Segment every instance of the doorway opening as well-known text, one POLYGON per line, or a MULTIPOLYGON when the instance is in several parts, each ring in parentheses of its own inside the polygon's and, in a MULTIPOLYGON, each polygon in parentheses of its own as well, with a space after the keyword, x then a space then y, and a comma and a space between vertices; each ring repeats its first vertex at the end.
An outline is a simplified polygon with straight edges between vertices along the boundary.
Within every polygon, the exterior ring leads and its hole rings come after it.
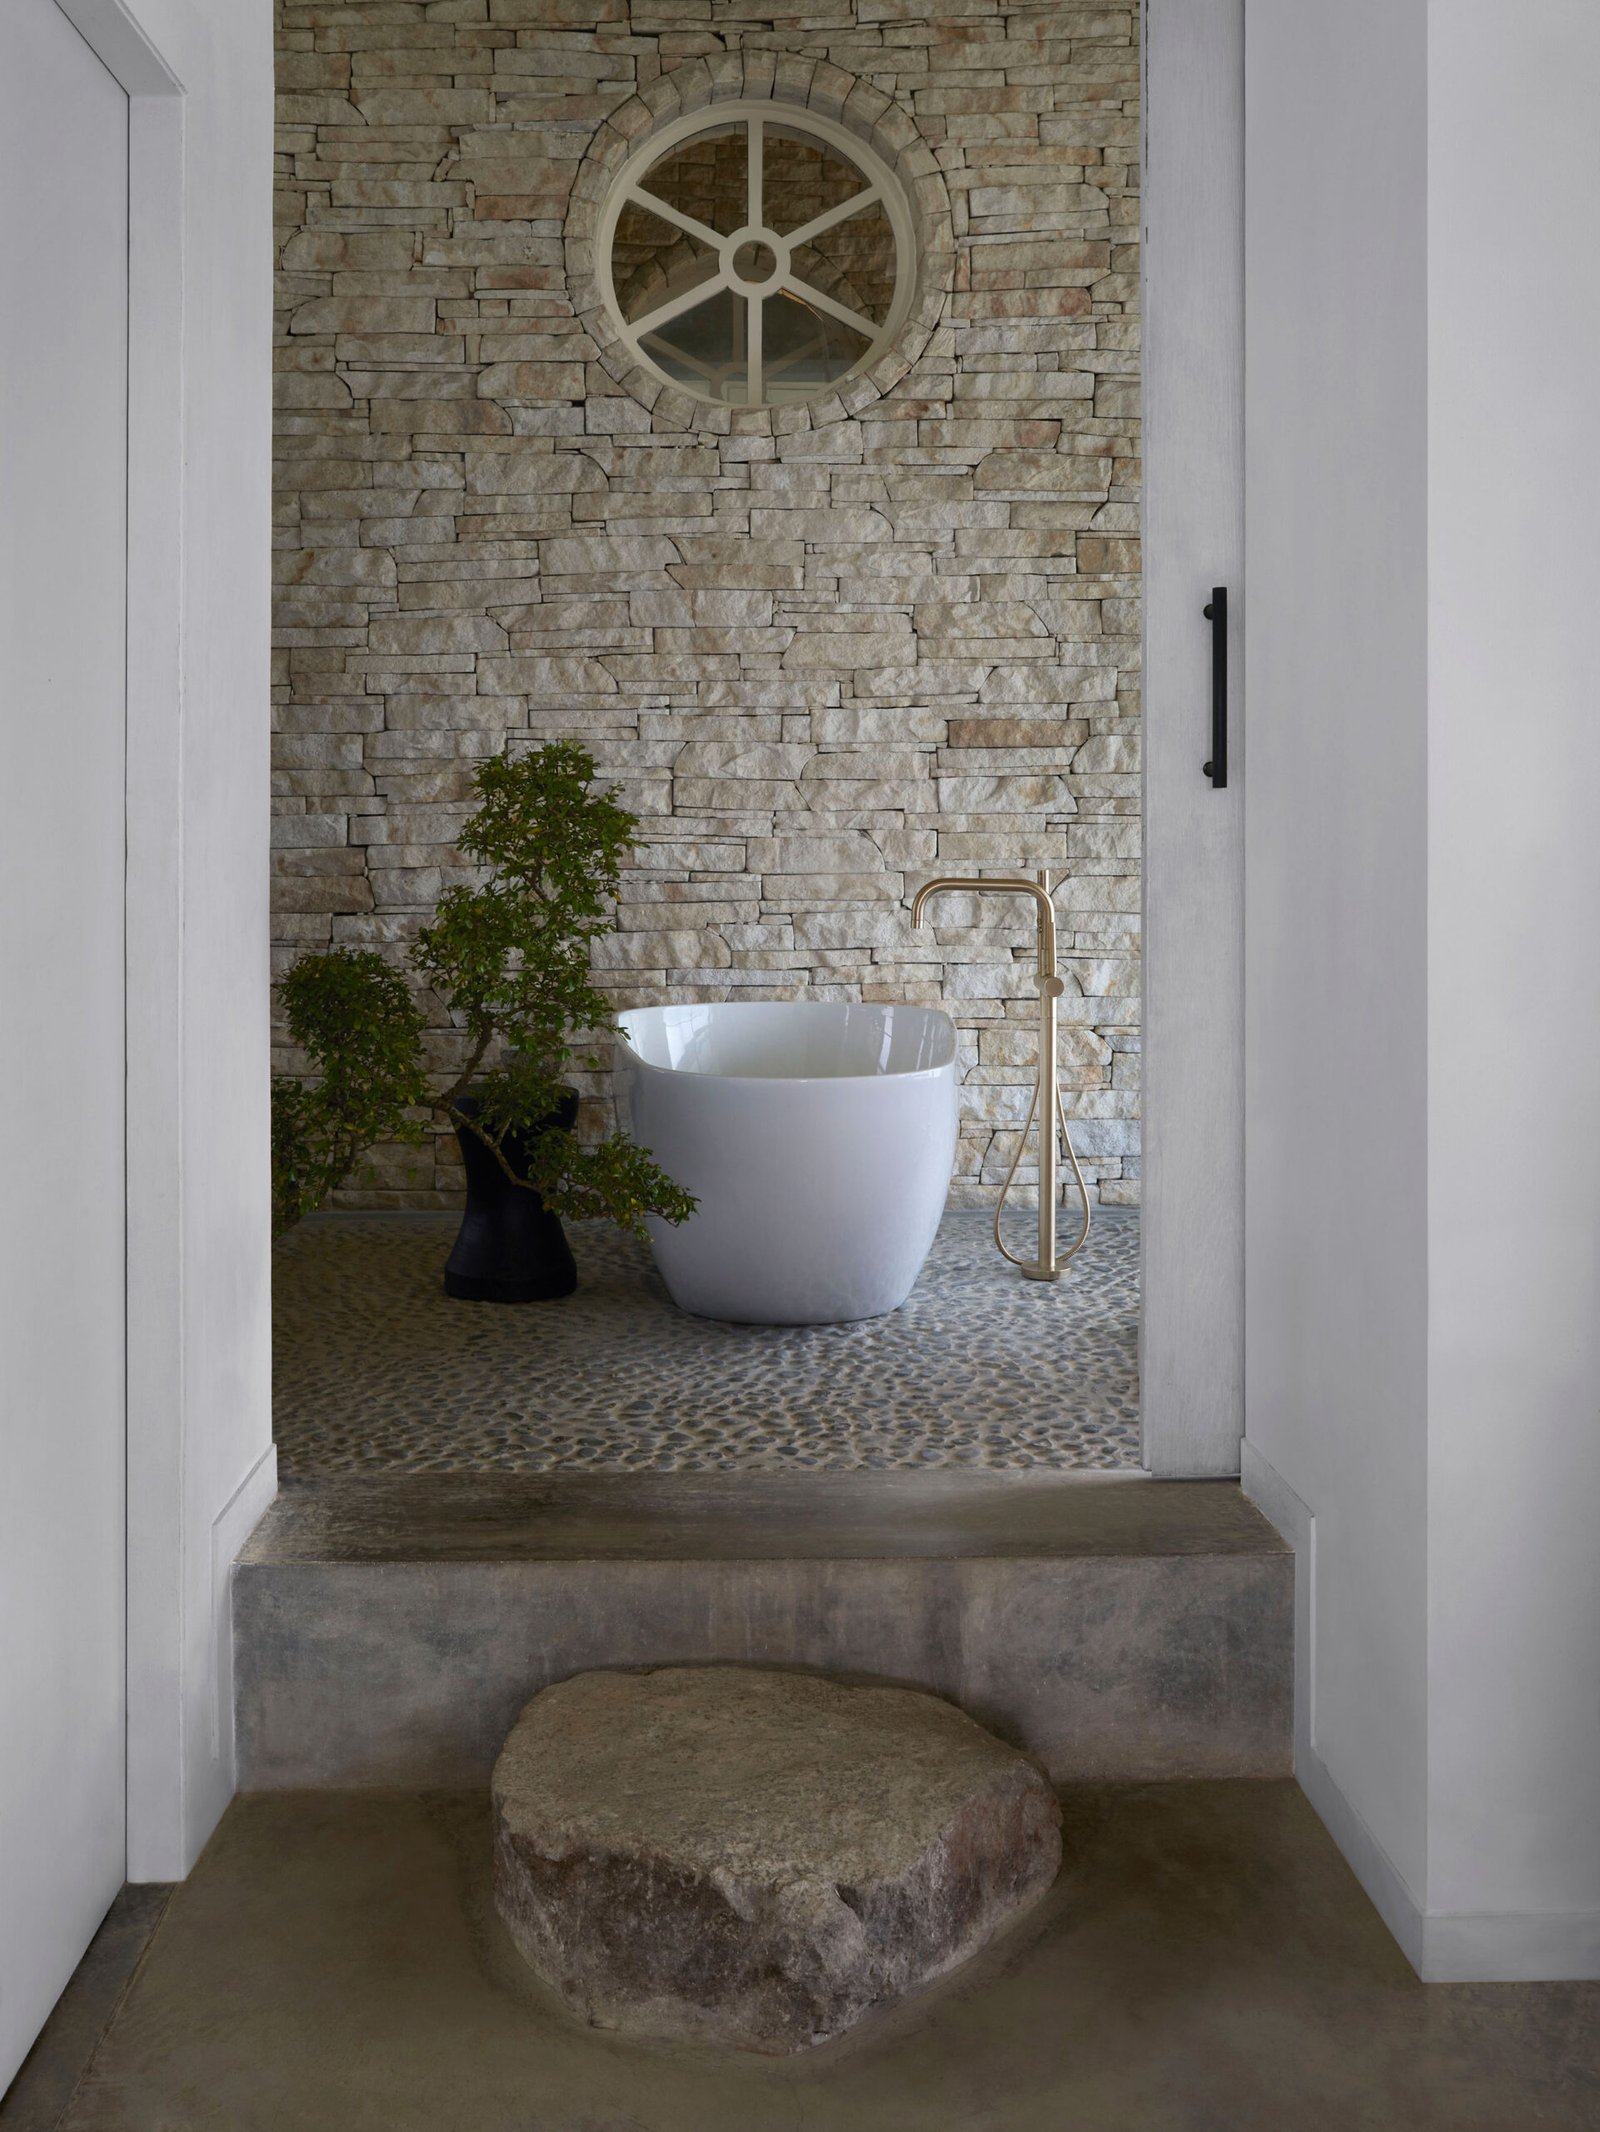
MULTIPOLYGON (((990 19, 881 86, 795 60, 759 74, 735 45, 712 62, 736 123, 673 97, 671 74, 586 145, 567 134, 544 193, 518 187, 515 163, 546 141, 536 112, 505 106, 504 137, 439 116, 449 180, 419 174, 401 202, 348 125, 316 123, 286 79, 281 220, 277 944, 280 973, 310 947, 376 951, 395 964, 463 865, 457 839, 484 759, 575 738, 641 825, 597 976, 619 1009, 682 1001, 845 1000, 942 1008, 959 1030, 963 1119, 948 1214, 916 1289, 892 1317, 851 1325, 751 1329, 676 1313, 642 1246, 602 1230, 577 1234, 578 1293, 514 1310, 445 1299, 438 1283, 462 1196, 451 1136, 371 1151, 335 1202, 279 1245, 277 1435, 286 1479, 326 1472, 952 1465, 1235 1471, 1238 1386, 1228 1379, 1233 1227, 1214 1182, 1238 1152, 1205 1104, 1238 1055, 1225 970, 1208 1025, 1194 1002, 1218 973, 1185 916, 1168 926, 1163 999, 1169 1069, 1161 1248, 1142 1236, 1146 792, 1165 807, 1164 910, 1205 904, 1238 829, 1166 801, 1178 772, 1202 790, 1205 626, 1190 590, 1229 572, 1171 501, 1211 480, 1174 447, 1158 541, 1190 626, 1151 640, 1168 683, 1158 729, 1143 699, 1142 23, 1131 3, 1076 26, 1030 17, 1025 88, 972 78, 986 48, 1003 73, 1016 28, 998 3, 990 19), (1028 911, 953 898, 913 932, 907 904, 925 879, 1047 868, 1057 874, 1064 1105, 1095 1207, 1092 1237, 1058 1288, 1022 1282, 987 1242, 987 1211, 1019 1152, 1012 1242, 1023 1245, 1037 1168, 1022 1141, 1036 1050, 1038 975, 1028 911), (683 388, 658 348, 644 369, 613 313, 670 336, 704 299, 737 307, 746 227, 779 232, 771 269, 873 323, 884 352, 790 375, 780 404, 683 388), (1195 1271, 1215 1391, 1196 1396, 1186 1281, 1195 1271), (1167 1329, 1140 1337, 1141 1282, 1167 1329), (1173 1438, 1152 1450, 1151 1385, 1173 1438)), ((1160 23, 1172 81, 1198 45, 1226 73, 1237 39, 1160 23)), ((582 1133, 611 1128, 615 1095, 607 1071, 579 1077, 582 1133)), ((460 1037, 430 1000, 429 1061, 447 1079, 460 1037)), ((1169 259, 1202 210, 1168 183, 1169 259)), ((1169 171, 1199 152, 1172 99, 1169 171)))

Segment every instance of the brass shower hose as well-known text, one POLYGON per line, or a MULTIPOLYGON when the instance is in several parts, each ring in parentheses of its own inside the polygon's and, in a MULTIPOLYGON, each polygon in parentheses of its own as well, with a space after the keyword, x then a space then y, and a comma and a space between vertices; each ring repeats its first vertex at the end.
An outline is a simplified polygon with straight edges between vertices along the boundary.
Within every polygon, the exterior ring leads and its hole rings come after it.
MULTIPOLYGON (((1091 1202, 1071 1137, 1059 1083, 1057 1078, 1053 1086, 1056 1114, 1082 1207, 1082 1224, 1079 1235, 1071 1248, 1061 1255, 1059 1264, 1063 1269, 1087 1242, 1091 1224, 1091 1202)), ((1027 1118, 1019 1134, 1015 1152, 994 1209, 993 1230, 995 1244, 1002 1256, 1014 1266, 1023 1267, 1028 1263, 1009 1250, 1001 1235, 1001 1217, 1038 1109, 1040 1082, 1035 1078, 1027 1118)))

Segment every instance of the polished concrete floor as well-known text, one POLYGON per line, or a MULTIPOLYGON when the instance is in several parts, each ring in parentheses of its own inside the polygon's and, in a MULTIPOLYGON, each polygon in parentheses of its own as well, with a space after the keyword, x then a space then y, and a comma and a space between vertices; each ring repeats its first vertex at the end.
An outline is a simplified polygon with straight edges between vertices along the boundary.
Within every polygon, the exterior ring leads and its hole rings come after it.
POLYGON ((622 2039, 581 2027, 529 1982, 487 1899, 487 1811, 482 1794, 280 1794, 236 1801, 193 1877, 172 1895, 146 1956, 62 2121, 63 2132, 679 2132, 1519 2132, 1592 2132, 1600 2122, 1600 1986, 1420 1986, 1293 1784, 1245 1782, 1067 1791, 1066 1864, 1054 1893, 1004 1940, 928 1995, 873 2018, 850 2037, 795 2061, 758 2061, 622 2039))
POLYGON ((166 1884, 126 1884, 118 1894, 42 2033, 0 2101, 0 2132, 56 2132, 149 1946, 172 1891, 166 1884))

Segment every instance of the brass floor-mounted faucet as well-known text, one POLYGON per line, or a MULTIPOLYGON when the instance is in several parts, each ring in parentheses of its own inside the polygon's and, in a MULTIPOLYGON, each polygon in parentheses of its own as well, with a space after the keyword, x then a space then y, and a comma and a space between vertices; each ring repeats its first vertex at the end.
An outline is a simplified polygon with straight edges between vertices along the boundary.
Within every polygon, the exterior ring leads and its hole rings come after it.
POLYGON ((1070 1136, 1059 1086, 1057 1062, 1057 1003, 1065 987, 1056 969, 1056 925, 1049 872, 1041 870, 1033 880, 1022 877, 940 877, 919 887, 911 904, 911 926, 920 926, 927 901, 944 892, 1026 895, 1034 901, 1037 919, 1037 960, 1040 1001, 1038 1064, 1032 1099, 1012 1162, 994 1209, 994 1239, 1002 1255, 1029 1279, 1054 1282, 1087 1239, 1091 1221, 1090 1200, 1070 1136), (1024 1260, 1008 1249, 1001 1236, 1000 1218, 1036 1114, 1039 1118, 1039 1154, 1038 1259, 1024 1260), (1056 1216, 1058 1165, 1057 1124, 1082 1202, 1083 1222, 1077 1239, 1065 1254, 1057 1253, 1056 1216), (1041 1112, 1041 1091, 1050 1090, 1041 1112))

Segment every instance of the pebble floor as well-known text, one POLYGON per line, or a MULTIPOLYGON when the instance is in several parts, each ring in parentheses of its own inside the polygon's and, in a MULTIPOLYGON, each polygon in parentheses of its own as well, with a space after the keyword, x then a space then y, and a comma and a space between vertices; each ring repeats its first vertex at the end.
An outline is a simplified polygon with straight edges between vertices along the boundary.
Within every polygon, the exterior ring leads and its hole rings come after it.
POLYGON ((1058 1286, 1026 1282, 995 1253, 986 1214, 949 1213, 909 1300, 890 1316, 843 1326, 755 1327, 691 1317, 672 1305, 644 1247, 601 1224, 570 1225, 581 1280, 574 1296, 555 1303, 511 1307, 461 1302, 444 1296, 440 1275, 457 1225, 453 1214, 324 1214, 310 1218, 278 1245, 275 1263, 275 1431, 281 1471, 288 1479, 354 1472, 832 1470, 871 1468, 1114 1469, 1138 1466, 1138 1213, 1099 1211, 1090 1240, 1058 1286))

